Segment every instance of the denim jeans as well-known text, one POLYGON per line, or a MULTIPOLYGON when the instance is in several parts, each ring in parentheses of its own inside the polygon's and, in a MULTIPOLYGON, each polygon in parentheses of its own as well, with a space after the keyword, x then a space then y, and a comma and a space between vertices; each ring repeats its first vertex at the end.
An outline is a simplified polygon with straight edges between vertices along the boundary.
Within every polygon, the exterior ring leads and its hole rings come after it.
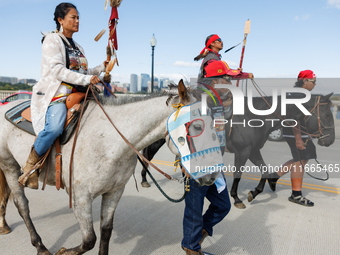
POLYGON ((64 125, 66 120, 67 110, 65 103, 58 103, 48 107, 45 118, 45 126, 43 130, 39 133, 34 143, 34 147, 39 156, 43 156, 49 148, 54 142, 56 138, 62 134, 64 125))
POLYGON ((200 186, 194 179, 189 178, 190 190, 186 196, 185 201, 185 208, 183 222, 183 235, 182 246, 183 246, 191 250, 198 251, 201 249, 199 242, 202 237, 202 231, 203 227, 208 233, 211 237, 213 233, 213 227, 218 223, 229 213, 231 206, 227 187, 220 193, 217 192, 216 185, 206 186, 200 186), (204 215, 202 216, 204 201, 205 196, 210 201, 210 205, 204 215))

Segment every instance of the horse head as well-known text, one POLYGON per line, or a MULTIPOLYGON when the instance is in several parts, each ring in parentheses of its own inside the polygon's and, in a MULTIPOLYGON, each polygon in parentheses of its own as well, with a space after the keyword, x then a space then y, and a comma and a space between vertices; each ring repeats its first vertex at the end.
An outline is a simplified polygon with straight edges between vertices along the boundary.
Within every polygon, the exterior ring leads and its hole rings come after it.
POLYGON ((168 134, 166 138, 166 142, 169 148, 175 155, 180 156, 182 165, 190 176, 194 178, 200 185, 212 185, 218 177, 220 173, 216 171, 216 169, 210 166, 215 166, 215 162, 211 160, 213 164, 205 163, 205 159, 213 159, 213 155, 222 159, 221 153, 217 139, 217 137, 212 134, 213 129, 213 122, 211 116, 202 116, 200 110, 202 105, 194 99, 185 87, 183 81, 181 80, 178 85, 178 96, 173 98, 172 101, 173 105, 178 106, 177 111, 170 116, 168 122, 168 134), (215 146, 207 147, 207 143, 214 138, 215 146))
POLYGON ((304 117, 305 124, 307 129, 314 137, 318 138, 318 144, 322 146, 326 146, 327 147, 333 144, 335 139, 335 132, 333 115, 331 111, 331 106, 332 104, 330 98, 333 94, 333 92, 325 96, 321 95, 312 95, 311 100, 303 105, 310 111, 311 115, 304 117))

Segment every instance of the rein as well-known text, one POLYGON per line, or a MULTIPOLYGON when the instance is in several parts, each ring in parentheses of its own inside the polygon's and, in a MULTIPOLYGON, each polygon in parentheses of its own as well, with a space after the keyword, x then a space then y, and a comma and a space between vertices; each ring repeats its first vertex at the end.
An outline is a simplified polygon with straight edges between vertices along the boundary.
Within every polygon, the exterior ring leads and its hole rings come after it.
MULTIPOLYGON (((157 167, 142 155, 125 137, 118 129, 114 124, 100 103, 95 95, 93 87, 94 85, 90 84, 87 89, 84 101, 84 106, 90 89, 93 97, 109 121, 121 137, 130 147, 137 155, 137 156, 141 158, 169 180, 178 180, 165 173, 157 167)), ((69 207, 72 208, 72 166, 75 147, 79 129, 84 110, 84 107, 82 107, 78 122, 73 144, 71 155, 69 171, 69 207)), ((105 88, 115 97, 116 97, 103 81, 100 81, 105 88)))

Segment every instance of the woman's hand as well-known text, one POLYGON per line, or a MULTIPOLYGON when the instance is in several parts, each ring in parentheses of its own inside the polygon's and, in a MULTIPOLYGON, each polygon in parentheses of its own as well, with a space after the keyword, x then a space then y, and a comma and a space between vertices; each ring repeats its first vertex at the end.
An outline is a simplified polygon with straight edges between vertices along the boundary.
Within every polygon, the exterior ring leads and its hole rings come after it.
POLYGON ((253 73, 249 73, 249 79, 254 79, 254 77, 253 73))
POLYGON ((92 77, 90 81, 90 83, 94 85, 100 82, 101 81, 99 77, 95 75, 93 76, 92 77))

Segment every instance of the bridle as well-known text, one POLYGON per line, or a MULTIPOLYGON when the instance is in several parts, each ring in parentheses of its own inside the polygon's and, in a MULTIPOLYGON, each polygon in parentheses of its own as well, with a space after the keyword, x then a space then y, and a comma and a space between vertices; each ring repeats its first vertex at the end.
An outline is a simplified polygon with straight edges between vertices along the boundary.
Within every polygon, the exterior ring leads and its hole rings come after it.
POLYGON ((327 129, 334 129, 334 125, 332 126, 325 126, 322 122, 320 116, 320 107, 321 105, 325 105, 329 104, 327 102, 323 103, 320 102, 321 96, 318 96, 315 100, 315 104, 313 108, 309 111, 312 114, 307 116, 306 117, 305 115, 304 120, 306 124, 315 113, 316 111, 316 115, 318 123, 318 130, 316 134, 307 134, 313 137, 320 139, 323 139, 329 136, 329 134, 327 134, 325 135, 323 131, 327 129))

